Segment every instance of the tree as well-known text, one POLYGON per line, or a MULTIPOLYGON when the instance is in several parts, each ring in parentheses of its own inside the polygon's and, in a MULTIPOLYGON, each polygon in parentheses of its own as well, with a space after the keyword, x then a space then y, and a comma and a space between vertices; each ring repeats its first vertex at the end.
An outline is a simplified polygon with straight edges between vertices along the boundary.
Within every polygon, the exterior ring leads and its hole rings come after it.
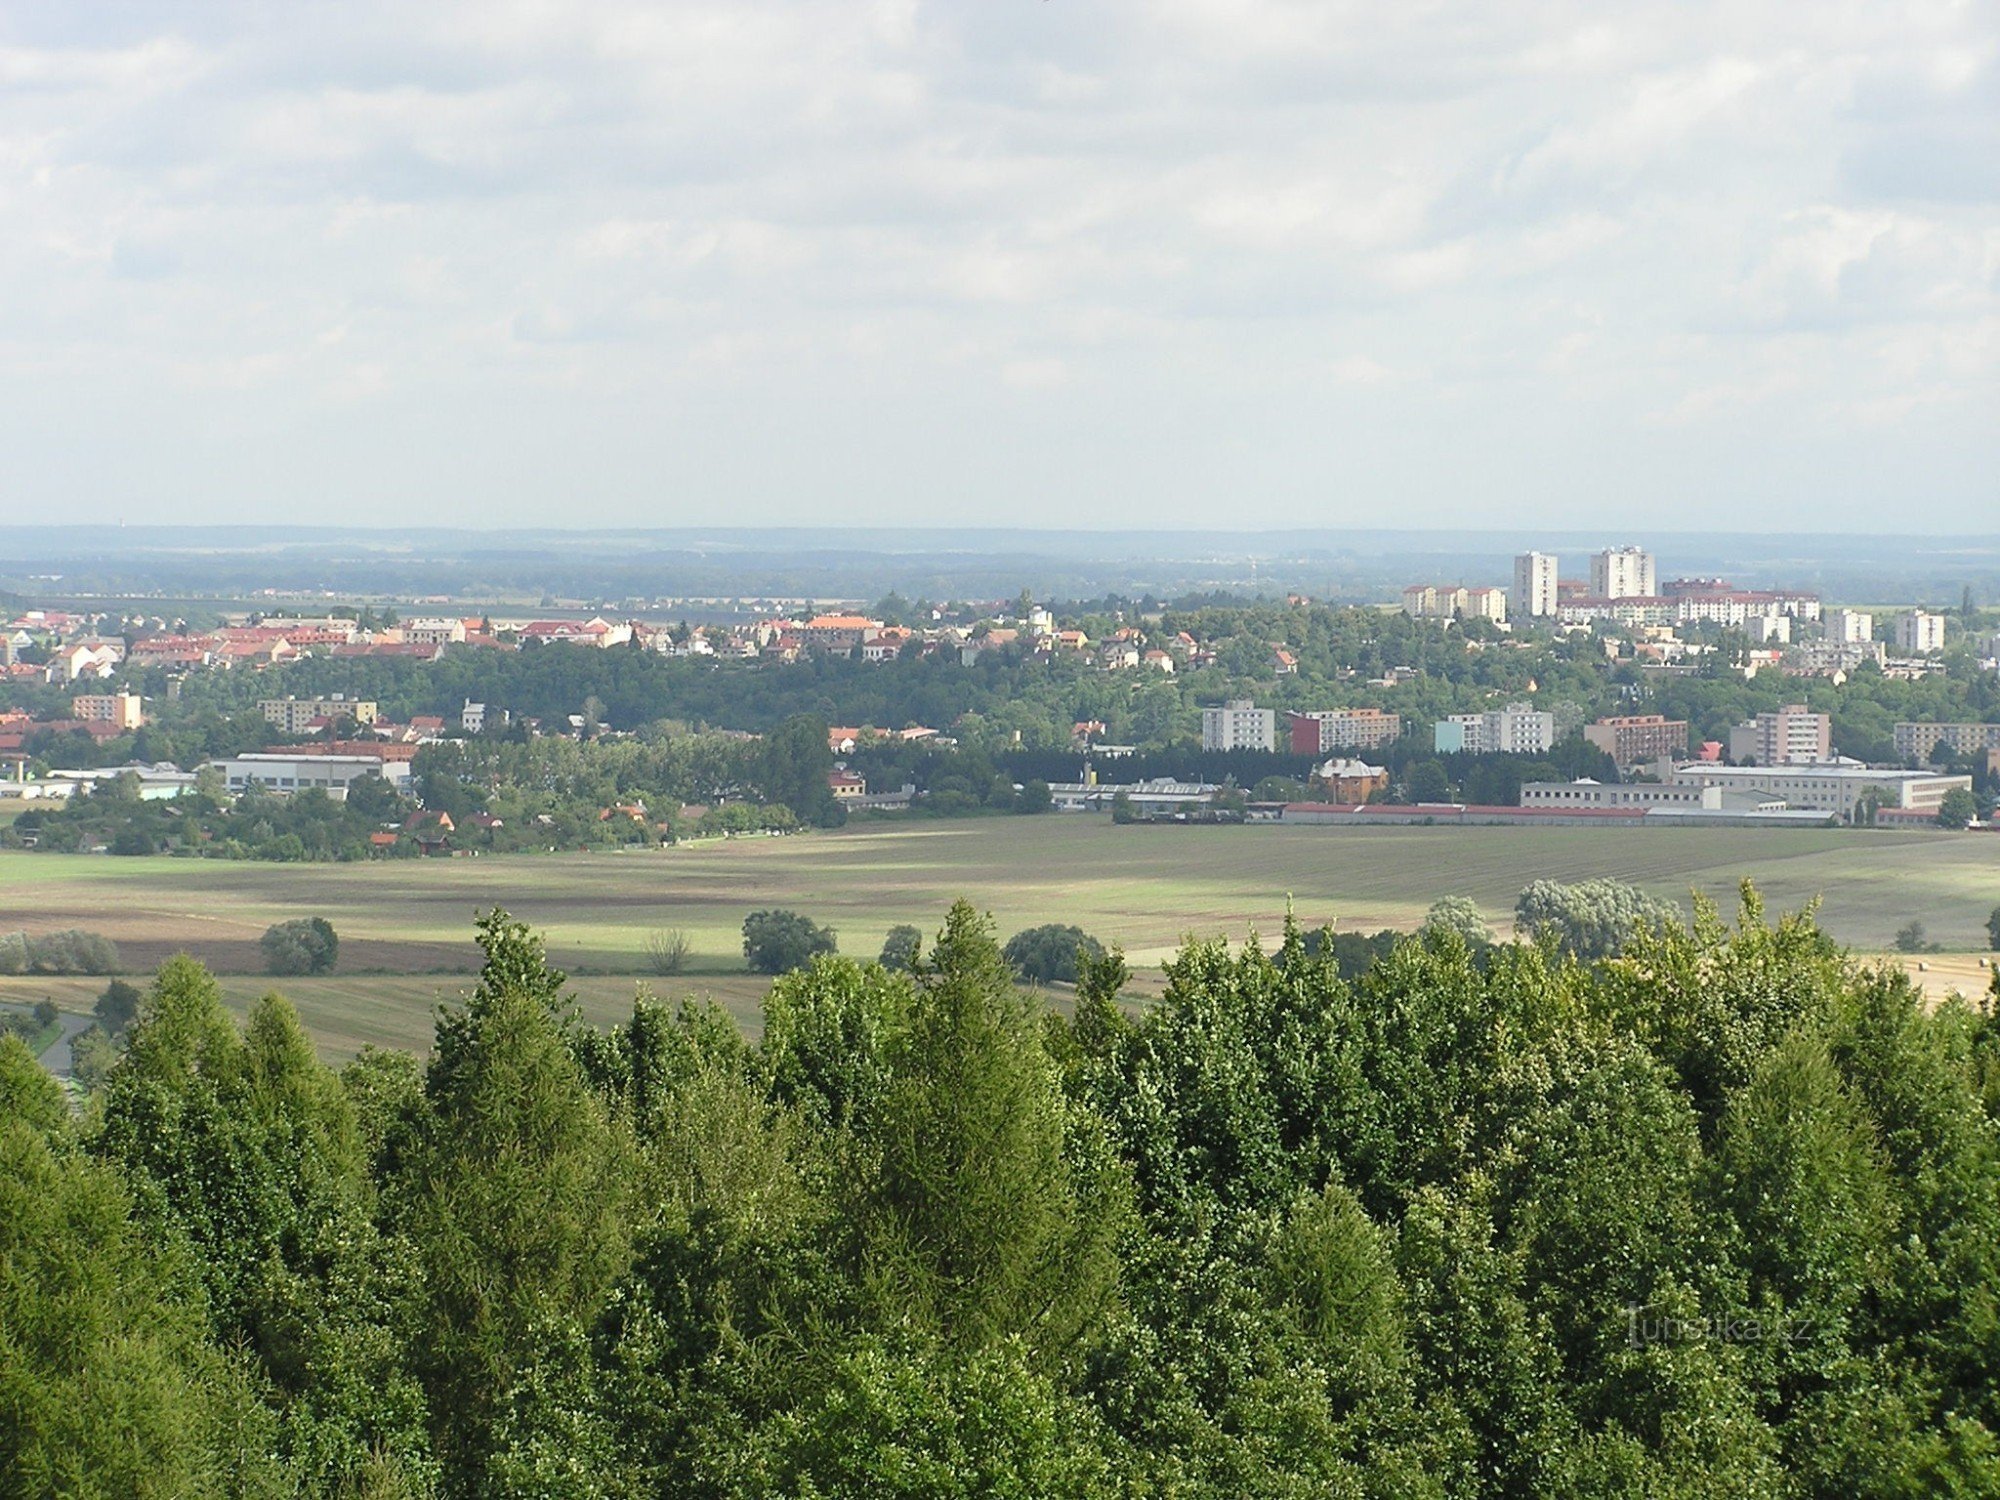
POLYGON ((122 979, 113 978, 107 985, 95 1004, 94 1013, 106 1032, 115 1036, 125 1031, 137 1015, 143 994, 138 987, 122 979))
POLYGON ((782 909, 769 909, 751 913, 742 924, 743 953, 752 971, 772 975, 783 974, 804 967, 815 957, 838 951, 835 929, 817 924, 800 913, 782 909))
POLYGON ((1442 762, 1432 759, 1419 762, 1410 771, 1408 781, 1408 795, 1412 803, 1443 803, 1450 799, 1450 784, 1442 762))
POLYGON ((1039 778, 1032 778, 1024 783, 1015 803, 1016 810, 1025 814, 1037 814, 1049 811, 1053 804, 1052 793, 1049 783, 1039 778))
POLYGON ((1978 817, 1978 803, 1973 793, 1968 787, 1953 787, 1941 800, 1936 816, 1937 825, 1949 829, 1964 829, 1978 817))
MULTIPOLYGON (((919 928, 910 924, 898 924, 890 929, 885 938, 878 960, 882 967, 894 971, 908 971, 914 968, 921 946, 922 935, 919 928)), ((2000 947, 2000 938, 1995 944, 2000 947)))
POLYGON ((1636 887, 1611 880, 1592 880, 1569 885, 1540 879, 1523 890, 1516 904, 1516 926, 1533 939, 1549 938, 1584 960, 1616 957, 1639 930, 1677 921, 1676 909, 1643 893, 1636 887))
POLYGON ((679 975, 683 972, 691 951, 691 942, 685 932, 679 929, 667 929, 651 933, 646 940, 646 952, 649 966, 654 973, 663 977, 679 975))
POLYGON ((1476 902, 1466 896, 1448 896, 1433 904, 1427 914, 1422 930, 1426 935, 1447 932, 1454 933, 1470 947, 1483 947, 1492 944, 1493 935, 1476 902))
MULTIPOLYGON (((1986 923, 1990 947, 1996 951, 2000 951, 2000 907, 1996 907, 1989 916, 1986 923)), ((2000 969, 1995 971, 2000 974, 2000 969)))
POLYGON ((1908 954, 1923 953, 1940 951, 1939 945, 1928 941, 1925 925, 1921 920, 1913 919, 1898 930, 1894 940, 1895 951, 1908 954))
POLYGON ((1019 932, 1006 943, 1003 955, 1009 967, 1022 980, 1034 983, 1074 983, 1078 976, 1080 951, 1092 961, 1101 960, 1106 953, 1100 942, 1075 925, 1045 924, 1019 932))
POLYGON ((59 1018, 60 1013, 58 1008, 51 999, 45 998, 33 1006, 31 1013, 34 1021, 38 1028, 46 1028, 55 1024, 59 1018))
POLYGON ((324 918, 315 917, 289 920, 269 927, 260 940, 267 972, 274 975, 313 975, 333 972, 338 957, 338 937, 332 925, 324 918))

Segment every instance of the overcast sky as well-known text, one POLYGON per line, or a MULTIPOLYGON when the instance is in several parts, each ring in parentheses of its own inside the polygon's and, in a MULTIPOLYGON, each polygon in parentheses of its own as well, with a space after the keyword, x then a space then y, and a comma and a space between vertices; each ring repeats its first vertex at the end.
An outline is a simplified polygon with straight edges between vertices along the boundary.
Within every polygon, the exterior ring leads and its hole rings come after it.
POLYGON ((960 0, 954 4, 723 0, 708 5, 423 0, 235 5, 64 2, 0 7, 0 516, 333 523, 1020 523, 1087 526, 1588 525, 1620 514, 1651 528, 2000 530, 2000 7, 1983 3, 1763 0, 1468 4, 1253 0, 960 0))

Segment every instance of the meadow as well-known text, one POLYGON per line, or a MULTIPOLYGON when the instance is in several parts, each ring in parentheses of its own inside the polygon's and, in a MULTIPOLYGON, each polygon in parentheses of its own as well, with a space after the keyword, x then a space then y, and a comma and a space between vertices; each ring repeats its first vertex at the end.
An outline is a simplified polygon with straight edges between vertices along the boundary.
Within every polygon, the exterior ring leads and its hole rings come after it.
MULTIPOLYGON (((368 1042, 421 1047, 435 1002, 460 990, 478 958, 471 939, 474 914, 497 903, 545 932, 553 960, 575 973, 585 1014, 600 1021, 627 1010, 640 976, 662 995, 707 994, 752 1024, 767 981, 742 971, 739 926, 758 907, 790 906, 838 929, 842 952, 872 958, 890 926, 907 921, 933 931, 951 901, 962 894, 993 914, 1002 936, 1041 922, 1072 922, 1126 951, 1147 990, 1151 971, 1187 936, 1276 936, 1289 900, 1302 922, 1351 930, 1413 927, 1442 894, 1471 895, 1503 931, 1520 888, 1533 879, 1621 878, 1682 901, 1699 890, 1733 911, 1739 880, 1754 879, 1774 912, 1820 899, 1822 925, 1856 951, 1880 952, 1912 917, 1949 951, 1983 950, 1985 917, 2000 901, 2000 838, 1850 830, 1181 827, 1117 826, 1102 818, 1048 817, 868 825, 795 837, 716 841, 668 850, 337 865, 302 865, 0 852, 0 930, 86 927, 113 937, 129 969, 145 971, 173 952, 190 951, 224 976, 230 1003, 241 1006, 274 985, 293 997, 331 1057, 368 1042), (342 937, 340 973, 332 978, 272 980, 262 976, 257 939, 271 922, 313 914, 331 919, 342 937), (652 979, 644 950, 648 934, 671 927, 687 934, 694 950, 685 975, 652 979)), ((0 999, 53 997, 84 1009, 102 982, 0 979, 0 999)))

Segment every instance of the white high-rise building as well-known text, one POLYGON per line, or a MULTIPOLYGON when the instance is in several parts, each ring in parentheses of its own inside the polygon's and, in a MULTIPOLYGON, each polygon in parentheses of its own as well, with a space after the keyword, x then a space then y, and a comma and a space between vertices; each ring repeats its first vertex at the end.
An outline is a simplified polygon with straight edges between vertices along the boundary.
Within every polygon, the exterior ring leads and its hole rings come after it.
POLYGON ((1846 609, 1829 611, 1825 617, 1823 633, 1826 640, 1847 644, 1867 643, 1873 640, 1873 617, 1865 612, 1846 609))
POLYGON ((1593 597, 1603 599, 1657 596, 1657 571, 1654 556, 1636 546, 1603 551, 1593 555, 1591 560, 1590 589, 1593 597))
POLYGON ((1273 751, 1276 744, 1275 709, 1257 708, 1250 700, 1232 700, 1220 707, 1204 708, 1203 713, 1202 743, 1204 751, 1222 751, 1242 749, 1273 751))
POLYGON ((1913 655, 1933 653, 1943 649, 1945 641, 1945 621, 1943 616, 1919 611, 1910 611, 1898 616, 1895 623, 1897 648, 1903 653, 1913 655))
POLYGON ((1557 605, 1558 559, 1556 555, 1528 552, 1516 557, 1514 563, 1513 609, 1517 616, 1527 618, 1541 618, 1554 616, 1557 605))

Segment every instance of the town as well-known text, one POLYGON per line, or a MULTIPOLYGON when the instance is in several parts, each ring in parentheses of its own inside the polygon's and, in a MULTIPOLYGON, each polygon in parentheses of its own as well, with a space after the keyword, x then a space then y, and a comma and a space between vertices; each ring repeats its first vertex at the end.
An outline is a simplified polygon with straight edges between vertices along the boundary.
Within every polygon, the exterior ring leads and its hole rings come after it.
POLYGON ((202 791, 213 801, 315 792, 343 804, 364 780, 384 787, 367 825, 305 857, 451 853, 518 840, 594 843, 782 830, 852 816, 1010 809, 1108 813, 1123 821, 1281 821, 1333 828, 1403 824, 1986 827, 2000 775, 2000 724, 1991 715, 2000 635, 1980 613, 1826 607, 1812 591, 1737 589, 1718 577, 1659 580, 1653 554, 1626 546, 1590 555, 1587 579, 1562 578, 1557 556, 1532 551, 1515 558, 1511 585, 1411 584, 1394 606, 1246 600, 1135 607, 1124 601, 913 603, 898 596, 836 612, 770 600, 748 621, 694 626, 583 613, 531 619, 361 606, 194 621, 30 606, 10 618, 0 639, 0 839, 24 847, 209 853, 241 846, 184 821, 184 837, 165 830, 157 804, 202 791), (740 760, 769 728, 774 701, 825 726, 827 761, 791 808, 741 770, 629 786, 578 817, 501 798, 494 767, 423 774, 478 745, 563 738, 598 752, 622 737, 731 741, 740 760), (538 671, 532 693, 518 686, 528 666, 580 651, 609 666, 642 658, 657 674, 608 709, 586 666, 567 700, 538 671), (120 839, 113 821, 78 839, 46 815, 77 799, 146 809, 162 836, 120 839), (1961 716, 1890 718, 1884 701, 1959 702, 1961 716), (955 701, 970 705, 930 723, 895 711, 955 701), (1734 717, 1735 685, 1777 698, 1734 717), (1000 695, 962 690, 1004 672, 1018 690, 1000 695), (461 677, 487 685, 480 696, 441 696, 461 677))

